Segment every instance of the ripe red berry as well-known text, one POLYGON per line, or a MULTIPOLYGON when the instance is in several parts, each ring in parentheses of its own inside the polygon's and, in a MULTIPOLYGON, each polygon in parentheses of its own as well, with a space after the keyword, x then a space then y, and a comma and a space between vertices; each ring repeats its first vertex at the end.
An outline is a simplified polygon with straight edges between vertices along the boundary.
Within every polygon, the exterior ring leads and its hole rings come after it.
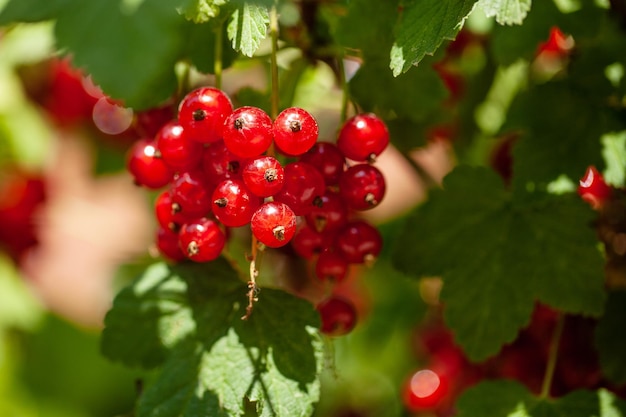
POLYGON ((421 369, 414 373, 407 382, 404 389, 404 404, 410 411, 431 410, 437 407, 448 392, 448 387, 444 377, 443 378, 431 369, 421 369))
POLYGON ((316 308, 320 315, 321 321, 320 331, 325 334, 331 336, 341 336, 347 334, 353 330, 357 322, 357 313, 354 304, 350 301, 342 297, 336 296, 331 297, 319 303, 316 308))
POLYGON ((349 266, 348 262, 343 257, 336 253, 331 251, 325 251, 320 253, 315 265, 315 273, 317 278, 322 281, 331 281, 335 283, 343 281, 347 274, 349 266))
POLYGON ((222 140, 211 143, 204 151, 203 156, 202 167, 208 181, 212 184, 216 185, 226 179, 240 179, 242 169, 245 159, 237 156, 228 150, 222 140))
POLYGON ((127 169, 134 178, 136 183, 151 189, 158 189, 168 184, 171 180, 173 176, 173 172, 167 164, 162 159, 154 141, 144 139, 136 142, 129 151, 127 159, 127 169))
POLYGON ((163 126, 169 122, 176 116, 172 105, 168 104, 159 107, 155 107, 147 110, 136 112, 135 117, 134 129, 140 136, 149 137, 154 137, 163 126))
POLYGON ((242 177, 245 184, 251 192, 260 197, 269 197, 274 195, 282 188, 284 181, 284 170, 281 164, 276 158, 269 156, 261 156, 247 162, 242 171, 242 177))
POLYGON ((603 177, 594 166, 589 166, 586 171, 584 176, 579 180, 578 194, 594 208, 600 208, 611 198, 612 192, 612 188, 605 182, 603 177))
POLYGON ((160 129, 155 137, 156 145, 160 152, 163 161, 174 170, 190 170, 196 168, 199 164, 202 158, 203 146, 201 143, 189 140, 185 134, 182 126, 176 121, 171 121, 160 129))
POLYGON ((254 213, 259 206, 261 202, 260 198, 250 192, 241 180, 227 179, 218 184, 212 195, 212 211, 216 218, 225 225, 229 227, 238 227, 243 226, 249 223, 254 213))
POLYGON ((253 215, 251 221, 251 231, 256 238, 267 247, 276 248, 286 245, 294 236, 296 229, 296 215, 286 204, 278 202, 267 202, 260 206, 253 215))
POLYGON ((201 87, 190 92, 184 97, 179 106, 178 118, 185 131, 188 139, 204 143, 214 142, 221 139, 223 123, 226 118, 233 110, 232 104, 229 97, 219 89, 211 87, 201 87))
POLYGON ((332 246, 334 234, 328 233, 322 233, 318 232, 307 225, 305 225, 299 229, 292 240, 292 247, 299 256, 305 259, 310 259, 315 255, 319 254, 328 249, 332 246))
POLYGON ((189 259, 196 262, 206 262, 214 260, 220 255, 225 245, 226 237, 224 233, 217 222, 206 218, 202 218, 197 220, 183 225, 179 233, 179 246, 189 259))
POLYGON ((359 162, 372 161, 386 148, 389 142, 389 132, 384 122, 374 114, 369 113, 365 114, 358 114, 347 120, 342 126, 338 136, 337 145, 345 157, 359 162))
POLYGON ((211 212, 211 195, 212 191, 205 179, 204 175, 200 170, 181 173, 173 182, 171 188, 171 195, 174 211, 180 214, 186 218, 194 218, 206 216, 211 212))
POLYGON ((284 183, 282 189, 274 195, 274 200, 286 203, 297 215, 304 215, 312 209, 314 205, 319 206, 322 202, 321 197, 325 191, 325 184, 322 176, 314 166, 303 162, 292 162, 284 166, 284 183))
POLYGON ((284 110, 277 116, 274 122, 274 140, 276 145, 280 151, 288 155, 295 156, 303 154, 309 150, 316 143, 318 136, 318 126, 316 121, 312 115, 304 109, 296 107, 292 107, 284 110))
POLYGON ((272 122, 270 116, 261 109, 256 107, 245 106, 237 109, 228 116, 225 120, 222 132, 223 139, 226 146, 232 153, 242 158, 250 158, 258 156, 264 153, 270 146, 272 142, 272 122))
POLYGON ((165 190, 158 195, 155 201, 155 212, 157 221, 161 227, 177 232, 182 224, 192 219, 184 216, 181 212, 177 211, 176 207, 173 203, 170 192, 169 190, 165 190))
POLYGON ((356 264, 362 263, 371 264, 378 256, 382 248, 382 237, 376 228, 363 220, 356 220, 349 223, 339 231, 335 240, 335 245, 336 251, 346 259, 349 263, 356 264))
POLYGON ((386 185, 385 180, 381 172, 374 166, 367 164, 358 164, 352 166, 341 175, 339 183, 340 193, 341 197, 349 207, 354 210, 366 210, 377 206, 382 200, 386 190, 386 185))
POLYGON ((300 161, 308 163, 316 167, 320 172, 324 178, 326 185, 335 185, 339 182, 339 177, 344 170, 345 164, 345 158, 339 149, 335 144, 328 142, 316 142, 310 150, 300 156, 300 161))
POLYGON ((321 196, 321 204, 318 206, 313 206, 309 212, 305 215, 305 219, 308 225, 320 233, 325 232, 334 231, 340 228, 346 224, 348 220, 348 210, 342 198, 337 194, 327 190, 324 195, 321 196))
POLYGON ((179 246, 179 237, 178 232, 175 232, 167 228, 159 227, 156 236, 156 246, 160 254, 167 259, 171 261, 178 262, 182 261, 187 258, 179 246))

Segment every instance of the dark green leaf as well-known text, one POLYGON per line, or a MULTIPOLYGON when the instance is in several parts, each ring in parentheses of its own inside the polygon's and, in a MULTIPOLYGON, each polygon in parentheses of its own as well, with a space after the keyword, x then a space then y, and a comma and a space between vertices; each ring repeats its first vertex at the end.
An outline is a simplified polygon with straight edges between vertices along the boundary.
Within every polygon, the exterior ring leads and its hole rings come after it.
POLYGON ((120 361, 129 366, 140 366, 148 368, 160 365, 165 359, 169 350, 179 341, 195 330, 195 326, 192 320, 191 312, 186 302, 186 284, 164 264, 156 264, 147 269, 138 279, 116 296, 112 308, 106 315, 102 341, 102 350, 104 355, 113 360, 120 361))
POLYGON ((135 9, 131 10, 121 7, 111 7, 111 0, 92 0, 87 2, 79 2, 73 7, 58 16, 55 32, 59 46, 70 51, 74 63, 93 76, 94 81, 108 94, 114 98, 123 99, 125 106, 139 108, 151 107, 172 95, 176 88, 177 82, 174 72, 174 65, 184 44, 183 27, 185 21, 176 11, 176 3, 164 0, 145 0, 135 9))
POLYGON ((443 275, 444 281, 441 297, 446 306, 444 312, 447 323, 470 358, 480 360, 496 353, 502 345, 514 339, 520 327, 527 323, 536 299, 568 312, 598 315, 602 312, 604 298, 602 264, 593 232, 588 226, 593 213, 575 196, 568 195, 528 194, 521 190, 522 196, 508 194, 498 176, 488 169, 459 166, 444 180, 444 190, 433 192, 429 201, 417 210, 396 242, 394 262, 405 273, 415 276, 443 275), (538 262, 537 259, 550 259, 550 262, 538 262))
POLYGON ((610 293, 608 298, 604 316, 599 321, 596 331, 596 339, 601 367, 604 375, 617 384, 621 385, 626 383, 626 334, 624 331, 624 324, 626 320, 626 291, 616 291, 610 293))
POLYGON ((230 18, 227 29, 228 38, 231 40, 232 48, 246 56, 251 57, 256 51, 260 45, 260 42, 266 37, 269 20, 269 16, 268 7, 250 2, 243 2, 233 13, 230 18))
MULTIPOLYGON (((225 32, 225 25, 214 24, 210 22, 208 23, 198 24, 188 23, 188 35, 185 44, 185 49, 184 53, 190 60, 197 70, 203 73, 213 74, 215 70, 215 61, 216 31, 221 30, 225 32)), ((233 50, 228 39, 224 33, 222 37, 222 55, 221 59, 222 69, 230 67, 238 56, 237 52, 233 50)))
POLYGON ((74 5, 81 2, 78 0, 49 0, 45 1, 35 0, 12 0, 0 11, 0 25, 5 25, 9 23, 26 22, 35 22, 54 19, 60 14, 72 9, 74 5))
POLYGON ((395 76, 407 71, 411 66, 416 65, 427 55, 432 55, 445 39, 454 39, 477 0, 408 0, 403 3, 400 18, 395 31, 396 39, 390 54, 391 61, 390 66, 395 76))

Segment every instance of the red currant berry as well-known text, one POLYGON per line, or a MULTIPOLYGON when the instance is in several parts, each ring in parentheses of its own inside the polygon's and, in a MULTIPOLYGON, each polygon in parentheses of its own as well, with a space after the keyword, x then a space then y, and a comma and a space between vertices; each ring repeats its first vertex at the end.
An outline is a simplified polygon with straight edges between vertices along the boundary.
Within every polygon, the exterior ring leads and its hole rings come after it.
POLYGON ((178 118, 185 131, 188 139, 204 143, 214 142, 222 138, 222 129, 224 121, 233 110, 232 104, 229 97, 219 89, 211 87, 201 87, 190 92, 184 97, 179 106, 178 118))
POLYGON ((256 107, 245 106, 237 109, 228 116, 225 121, 222 132, 223 139, 226 146, 232 153, 242 158, 250 158, 258 156, 264 153, 270 146, 272 142, 272 122, 270 116, 261 109, 256 107))
POLYGON ((169 122, 176 116, 172 105, 165 105, 162 106, 135 113, 135 131, 142 136, 147 137, 154 137, 163 126, 169 122))
POLYGON ((357 161, 362 162, 366 161, 371 162, 386 148, 389 142, 389 132, 384 122, 375 115, 371 113, 356 115, 346 121, 341 127, 337 141, 337 145, 345 157, 357 161))
POLYGON ((337 296, 333 296, 319 303, 316 308, 320 315, 321 321, 320 331, 329 336, 341 336, 350 333, 356 325, 357 321, 357 312, 353 303, 345 298, 337 296))
POLYGON ((276 158, 269 156, 263 156, 250 160, 243 168, 242 173, 243 181, 251 192, 260 197, 269 197, 274 195, 282 188, 284 180, 284 170, 281 164, 276 158))
POLYGON ((254 236, 263 244, 268 247, 275 248, 281 247, 287 244, 294 236, 296 229, 296 215, 286 204, 278 202, 267 202, 260 206, 253 215, 251 221, 251 230, 254 236))
POLYGON ((317 142, 312 148, 300 157, 300 161, 308 163, 316 167, 322 175, 327 185, 335 185, 339 182, 339 177, 344 170, 345 164, 345 158, 339 149, 335 144, 328 142, 317 142))
POLYGON ((414 373, 407 382, 404 389, 404 402, 407 408, 412 411, 427 410, 431 410, 437 407, 448 392, 447 384, 445 383, 445 379, 432 370, 428 369, 423 369, 414 373))
POLYGON ((335 240, 335 248, 338 253, 346 259, 349 263, 354 264, 364 263, 369 265, 374 262, 380 253, 382 246, 382 238, 378 230, 373 226, 362 220, 355 220, 347 224, 344 228, 339 231, 335 240))
POLYGON ((316 143, 318 136, 318 126, 316 121, 312 115, 304 109, 296 107, 292 107, 284 110, 278 115, 274 122, 274 140, 276 145, 280 151, 288 155, 295 156, 303 154, 309 150, 316 143))
POLYGON ((158 223, 162 227, 177 232, 182 224, 192 219, 186 217, 176 210, 172 200, 171 195, 169 190, 165 190, 158 195, 155 201, 155 212, 158 223))
POLYGON ((189 259, 196 262, 206 262, 214 260, 219 257, 225 245, 226 237, 224 233, 217 222, 206 218, 202 218, 197 220, 183 225, 179 233, 179 246, 189 259))
POLYGON ((216 185, 226 179, 240 179, 243 164, 246 160, 235 155, 227 149, 223 141, 217 141, 209 145, 204 151, 203 156, 202 167, 208 181, 212 184, 216 185))
POLYGON ((154 141, 144 139, 136 142, 129 151, 127 159, 127 170, 131 173, 134 178, 136 183, 151 189, 158 189, 168 184, 171 180, 173 176, 173 172, 160 156, 154 141))
POLYGON ((194 218, 206 216, 211 212, 211 189, 205 179, 204 174, 199 170, 181 173, 173 182, 171 188, 171 195, 174 213, 179 213, 186 218, 194 218))
POLYGON ((334 234, 324 233, 319 233, 309 226, 305 225, 298 230, 291 242, 293 250, 301 257, 305 259, 310 259, 314 256, 321 253, 331 247, 333 243, 334 234))
POLYGON ((340 228, 346 224, 348 220, 348 211, 343 201, 339 195, 331 191, 327 191, 321 198, 321 203, 319 207, 315 206, 305 215, 305 219, 308 225, 320 233, 323 232, 334 231, 340 228))
POLYGON ((201 143, 189 140, 185 134, 182 126, 177 121, 171 121, 162 127, 157 134, 155 138, 156 144, 165 163, 175 170, 190 170, 196 168, 199 164, 202 158, 203 146, 201 143))
POLYGON ((185 261, 186 257, 179 247, 179 237, 178 232, 175 232, 167 228, 159 227, 157 231, 156 240, 156 245, 160 254, 167 259, 176 262, 185 261))
POLYGON ((603 177, 593 165, 587 168, 584 176, 579 180, 578 194, 594 208, 601 208, 607 200, 609 200, 612 194, 612 189, 605 181, 603 177))
POLYGON ((332 251, 325 251, 320 253, 315 265, 315 273, 317 278, 322 281, 330 281, 336 283, 343 281, 347 275, 349 264, 343 257, 332 251))
POLYGON ((340 194, 342 198, 349 207, 354 210, 366 210, 377 206, 381 201, 385 193, 386 185, 383 175, 378 169, 371 165, 367 164, 358 164, 351 167, 342 174, 339 182, 340 194))
POLYGON ((261 202, 260 198, 251 193, 241 180, 227 179, 218 184, 212 195, 212 207, 213 213, 218 220, 228 227, 239 227, 250 223, 251 217, 259 206, 261 202))
POLYGON ((280 191, 274 195, 274 200, 283 202, 291 207, 297 215, 304 215, 310 211, 314 206, 319 206, 323 203, 321 198, 325 191, 325 184, 322 176, 318 170, 312 165, 302 162, 292 162, 284 166, 284 184, 280 191))

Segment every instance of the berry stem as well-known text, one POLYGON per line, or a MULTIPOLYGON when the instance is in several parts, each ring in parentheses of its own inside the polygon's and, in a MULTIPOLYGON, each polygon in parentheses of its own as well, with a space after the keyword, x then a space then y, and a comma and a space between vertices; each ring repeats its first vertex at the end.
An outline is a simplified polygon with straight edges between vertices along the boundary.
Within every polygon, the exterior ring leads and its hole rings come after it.
POLYGON ((220 19, 215 31, 214 59, 215 86, 216 88, 221 89, 222 81, 222 76, 223 64, 222 60, 223 50, 223 24, 224 20, 220 19))
POLYGON ((565 321, 565 315, 560 313, 552 336, 549 348, 549 354, 541 390, 540 398, 548 398, 550 393, 558 356, 558 352, 565 321))
POLYGON ((278 68, 277 58, 278 44, 278 33, 279 29, 277 8, 275 2, 270 11, 270 20, 269 27, 271 39, 271 111, 270 115, 273 121, 278 116, 279 110, 279 91, 278 68))

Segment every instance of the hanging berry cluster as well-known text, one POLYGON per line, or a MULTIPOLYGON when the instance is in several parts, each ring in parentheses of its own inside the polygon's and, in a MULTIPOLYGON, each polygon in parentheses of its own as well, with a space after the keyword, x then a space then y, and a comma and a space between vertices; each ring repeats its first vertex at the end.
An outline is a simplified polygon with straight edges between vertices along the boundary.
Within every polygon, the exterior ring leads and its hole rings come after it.
MULTIPOLYGON (((315 273, 320 280, 338 282, 344 279, 350 264, 371 264, 381 252, 382 239, 377 229, 354 214, 378 206, 385 193, 385 179, 373 163, 390 141, 385 123, 373 114, 359 114, 349 119, 341 126, 336 143, 318 141, 318 125, 313 116, 302 108, 293 107, 283 110, 274 120, 261 108, 246 106, 234 109, 228 96, 218 88, 202 87, 189 92, 179 104, 178 118, 165 124, 152 139, 139 140, 130 151, 127 167, 137 184, 153 189, 167 188, 156 198, 155 209, 159 227, 156 244, 161 254, 172 261, 210 262, 220 256, 226 244, 229 229, 249 225, 258 248, 278 248, 290 243, 297 255, 310 260, 316 258, 315 273)), ((349 332, 355 324, 354 306, 339 298, 329 298, 318 305, 322 318, 322 331, 336 335, 349 332)))

